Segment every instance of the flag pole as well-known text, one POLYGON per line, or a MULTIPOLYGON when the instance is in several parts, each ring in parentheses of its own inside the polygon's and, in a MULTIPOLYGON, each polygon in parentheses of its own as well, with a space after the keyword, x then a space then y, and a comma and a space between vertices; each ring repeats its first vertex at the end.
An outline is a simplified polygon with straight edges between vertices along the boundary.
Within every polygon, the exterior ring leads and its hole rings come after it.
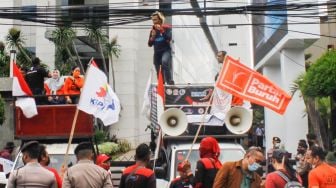
MULTIPOLYGON (((65 154, 63 163, 61 167, 62 168, 61 171, 61 177, 63 177, 64 173, 63 175, 65 168, 66 170, 67 161, 68 163, 68 155, 71 143, 72 143, 74 132, 75 129, 78 116, 79 110, 76 104, 76 109, 72 125, 70 134, 67 146, 66 152, 65 154)), ((93 57, 92 57, 89 62, 88 65, 89 67, 93 59, 93 57)), ((85 73, 84 80, 84 84, 85 82, 87 71, 85 73)), ((80 102, 80 99, 79 100, 80 102)))
POLYGON ((214 89, 212 92, 211 96, 209 100, 208 105, 205 111, 205 112, 202 117, 201 122, 194 137, 194 139, 189 150, 187 155, 185 159, 186 162, 189 158, 193 147, 199 135, 200 131, 204 124, 205 118, 209 109, 211 105, 212 101, 215 91, 215 86, 214 89))

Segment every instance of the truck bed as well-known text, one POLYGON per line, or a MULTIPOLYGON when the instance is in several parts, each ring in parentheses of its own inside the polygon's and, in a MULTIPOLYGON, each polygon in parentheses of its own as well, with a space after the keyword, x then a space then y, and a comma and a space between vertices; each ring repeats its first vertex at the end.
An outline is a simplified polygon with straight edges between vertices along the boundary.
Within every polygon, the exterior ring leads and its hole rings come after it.
MULTIPOLYGON (((15 110, 15 138, 24 140, 39 139, 37 140, 46 139, 68 139, 69 137, 73 121, 76 109, 76 105, 37 105, 38 115, 31 118, 26 118, 23 114, 20 108, 16 107, 15 110)), ((83 138, 92 137, 93 133, 93 117, 90 115, 79 110, 79 112, 74 133, 74 138, 83 138)))

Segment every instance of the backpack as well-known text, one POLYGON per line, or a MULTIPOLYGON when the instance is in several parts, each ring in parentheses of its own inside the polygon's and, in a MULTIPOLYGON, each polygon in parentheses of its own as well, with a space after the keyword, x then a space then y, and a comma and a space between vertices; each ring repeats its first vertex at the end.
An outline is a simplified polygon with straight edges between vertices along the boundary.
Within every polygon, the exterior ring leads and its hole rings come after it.
POLYGON ((139 166, 137 167, 126 177, 125 182, 125 187, 128 188, 136 188, 138 179, 139 179, 139 175, 135 173, 141 168, 143 167, 141 166, 139 166))
POLYGON ((290 180, 284 173, 280 171, 276 171, 277 174, 287 182, 284 187, 285 188, 304 188, 300 182, 294 180, 290 180))

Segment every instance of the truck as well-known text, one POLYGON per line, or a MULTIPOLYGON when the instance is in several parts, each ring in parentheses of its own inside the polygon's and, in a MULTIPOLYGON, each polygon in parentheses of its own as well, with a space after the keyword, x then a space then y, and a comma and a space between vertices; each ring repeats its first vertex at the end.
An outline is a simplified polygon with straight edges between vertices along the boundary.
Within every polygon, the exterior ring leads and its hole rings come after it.
MULTIPOLYGON (((38 105, 38 115, 30 119, 25 118, 19 108, 15 108, 15 139, 22 139, 22 144, 27 141, 32 140, 38 140, 44 143, 48 144, 47 149, 49 153, 58 150, 53 155, 51 159, 52 163, 55 162, 54 167, 58 168, 60 160, 57 156, 64 154, 64 150, 65 146, 58 144, 58 146, 51 144, 56 142, 58 143, 69 138, 72 122, 77 105, 66 105, 38 105), (51 149, 56 147, 63 148, 63 150, 51 149)), ((191 147, 194 136, 199 125, 198 123, 193 122, 188 124, 183 134, 176 136, 164 135, 160 144, 158 158, 152 160, 152 164, 156 163, 153 168, 157 178, 157 187, 168 187, 170 182, 178 175, 177 170, 177 164, 184 160, 191 147)), ((186 115, 197 116, 201 116, 205 113, 209 113, 210 108, 207 107, 209 98, 209 94, 213 91, 213 86, 209 84, 204 84, 194 85, 188 84, 186 85, 174 85, 165 87, 166 98, 165 109, 174 108, 181 109, 186 115)), ((242 144, 247 135, 232 135, 223 124, 218 126, 204 126, 193 147, 189 159, 192 165, 192 170, 194 173, 199 154, 198 150, 200 140, 208 135, 215 137, 218 140, 221 151, 220 160, 222 162, 236 160, 243 158, 245 151, 242 144)), ((93 118, 92 116, 80 111, 76 125, 74 137, 74 142, 85 140, 92 140, 94 132, 93 118)), ((159 127, 156 107, 156 88, 153 84, 149 93, 151 106, 149 115, 151 136, 151 141, 150 145, 153 153, 155 153, 155 146, 159 144, 157 141, 159 127)), ((111 169, 114 187, 118 187, 123 169, 135 163, 134 159, 118 159, 111 162, 111 169)), ((20 166, 20 155, 17 156, 14 169, 20 166)), ((71 158, 69 163, 76 163, 71 158)), ((74 150, 70 149, 70 152, 74 150)))
MULTIPOLYGON (((157 178, 157 187, 169 187, 170 182, 178 176, 177 167, 178 163, 186 159, 186 157, 191 149, 190 157, 188 159, 191 164, 191 171, 195 173, 196 163, 200 159, 199 152, 200 141, 207 136, 211 136, 217 139, 221 152, 219 159, 222 163, 228 161, 234 161, 242 159, 245 154, 245 150, 242 145, 247 138, 246 134, 235 135, 230 132, 223 123, 215 125, 212 123, 209 125, 205 124, 201 129, 200 133, 196 140, 196 141, 192 148, 192 145, 195 135, 200 125, 199 122, 192 121, 187 117, 180 117, 179 114, 175 121, 181 122, 180 118, 184 118, 188 119, 186 127, 182 134, 175 136, 166 134, 162 138, 161 146, 159 152, 158 159, 156 159, 154 170, 157 178)), ((194 118, 198 116, 200 117, 209 113, 212 107, 208 107, 209 103, 210 97, 214 89, 211 84, 187 84, 185 85, 165 85, 165 110, 172 108, 174 108, 182 110, 186 116, 191 116, 195 119, 203 119, 201 118, 194 118)), ((152 141, 152 145, 159 144, 154 141, 158 134, 159 126, 165 126, 167 125, 157 123, 161 117, 157 117, 156 108, 151 108, 150 115, 152 141)), ((151 105, 152 107, 156 105, 156 89, 154 84, 151 89, 151 105)), ((181 129, 178 127, 173 127, 177 130, 181 129)), ((174 132, 172 129, 170 132, 174 132)))

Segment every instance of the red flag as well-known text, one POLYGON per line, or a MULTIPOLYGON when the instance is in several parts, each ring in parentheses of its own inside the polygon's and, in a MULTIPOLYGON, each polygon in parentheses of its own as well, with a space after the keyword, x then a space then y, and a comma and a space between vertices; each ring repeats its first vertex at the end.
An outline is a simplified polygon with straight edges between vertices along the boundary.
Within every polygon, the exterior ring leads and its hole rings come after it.
POLYGON ((242 64, 238 61, 229 56, 226 57, 225 62, 218 79, 216 83, 217 87, 234 95, 249 101, 256 104, 267 107, 280 114, 284 113, 292 97, 289 95, 279 87, 268 79, 259 73, 242 64))
MULTIPOLYGON (((10 63, 13 63, 13 75, 12 94, 14 96, 32 96, 32 93, 28 85, 24 79, 24 78, 16 64, 17 63, 12 62, 10 63)), ((34 98, 28 97, 22 97, 24 98, 19 98, 15 101, 15 105, 21 108, 22 111, 25 116, 25 117, 30 118, 36 115, 37 115, 37 109, 36 104, 34 98)))
POLYGON ((162 114, 164 110, 165 96, 164 88, 163 77, 161 67, 160 68, 159 74, 158 76, 157 93, 157 117, 159 118, 161 114, 162 114))

